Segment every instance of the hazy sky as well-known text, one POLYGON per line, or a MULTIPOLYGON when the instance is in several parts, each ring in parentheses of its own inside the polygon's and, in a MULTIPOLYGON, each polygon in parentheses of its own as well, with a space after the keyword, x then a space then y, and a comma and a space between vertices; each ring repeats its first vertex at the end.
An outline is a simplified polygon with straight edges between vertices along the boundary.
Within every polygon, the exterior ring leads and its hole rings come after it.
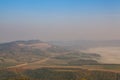
POLYGON ((19 40, 39 39, 42 40, 83 40, 120 40, 120 0, 0 0, 0 42, 19 40))

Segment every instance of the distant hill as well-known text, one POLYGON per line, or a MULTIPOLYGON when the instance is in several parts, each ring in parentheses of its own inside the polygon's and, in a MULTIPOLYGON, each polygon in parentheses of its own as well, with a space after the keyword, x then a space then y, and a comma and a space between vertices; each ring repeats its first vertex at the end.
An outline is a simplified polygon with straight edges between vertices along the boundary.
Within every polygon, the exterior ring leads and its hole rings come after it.
POLYGON ((0 44, 0 65, 4 67, 7 66, 14 65, 26 62, 31 62, 36 61, 42 59, 46 57, 48 57, 52 55, 59 53, 57 52, 61 52, 61 53, 65 51, 68 51, 60 47, 52 45, 46 42, 43 42, 39 40, 30 40, 28 41, 15 41, 7 43, 4 43, 0 44))
POLYGON ((91 64, 98 64, 98 62, 97 62, 101 56, 94 53, 90 54, 79 52, 62 47, 54 45, 50 43, 45 42, 38 40, 29 40, 27 41, 16 41, 5 43, 0 44, 0 67, 4 67, 13 66, 21 64, 27 64, 27 66, 30 62, 31 65, 37 65, 35 64, 44 65, 71 65, 75 66, 73 65, 91 64))

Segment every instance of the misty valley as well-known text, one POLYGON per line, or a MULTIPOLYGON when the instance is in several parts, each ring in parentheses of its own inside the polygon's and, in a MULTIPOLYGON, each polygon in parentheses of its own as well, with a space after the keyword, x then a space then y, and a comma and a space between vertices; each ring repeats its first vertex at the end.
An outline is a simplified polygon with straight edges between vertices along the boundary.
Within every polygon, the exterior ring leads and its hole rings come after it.
POLYGON ((120 80, 120 0, 0 0, 0 80, 120 80))
POLYGON ((100 42, 92 42, 92 44, 91 45, 91 41, 87 41, 87 44, 85 41, 65 42, 46 42, 38 40, 30 40, 28 41, 16 41, 5 43, 1 43, 0 46, 0 80, 119 80, 120 78, 120 61, 119 52, 120 45, 117 44, 117 46, 113 45, 117 41, 113 41, 106 43, 105 45, 104 42, 98 41, 100 42), (104 44, 104 45, 101 46, 100 44, 104 44), (114 55, 116 56, 117 54, 117 57, 114 57, 114 55))

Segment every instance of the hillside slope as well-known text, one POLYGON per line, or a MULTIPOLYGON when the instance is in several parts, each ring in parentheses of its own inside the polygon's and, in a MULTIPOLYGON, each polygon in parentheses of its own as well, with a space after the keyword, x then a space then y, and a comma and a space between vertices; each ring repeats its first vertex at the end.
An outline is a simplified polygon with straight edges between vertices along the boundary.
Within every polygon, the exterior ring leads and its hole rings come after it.
POLYGON ((38 40, 31 40, 27 41, 15 41, 7 43, 0 44, 0 67, 7 67, 19 65, 23 64, 36 65, 48 65, 46 66, 51 65, 74 65, 91 64, 98 64, 97 60, 101 57, 100 56, 96 54, 90 54, 78 52, 71 50, 66 49, 62 47, 53 45, 46 42, 45 42, 38 40), (41 63, 42 60, 46 60, 45 61, 41 63))

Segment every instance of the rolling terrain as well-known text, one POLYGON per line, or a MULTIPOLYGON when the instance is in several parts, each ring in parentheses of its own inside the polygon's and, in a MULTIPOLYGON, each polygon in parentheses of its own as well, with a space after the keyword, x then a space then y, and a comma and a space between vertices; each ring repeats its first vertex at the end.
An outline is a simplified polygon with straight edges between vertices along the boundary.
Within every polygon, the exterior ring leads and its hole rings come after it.
POLYGON ((102 56, 100 56, 96 54, 91 54, 79 52, 73 50, 69 50, 61 47, 59 46, 52 45, 46 42, 44 42, 37 40, 30 40, 28 41, 15 41, 7 43, 0 44, 0 65, 1 63, 0 67, 2 68, 3 66, 4 68, 7 67, 16 66, 16 65, 20 66, 21 64, 24 65, 29 65, 27 64, 32 65, 32 64, 37 65, 41 65, 45 66, 52 65, 62 65, 67 66, 72 65, 70 66, 74 65, 91 64, 100 64, 96 61, 102 56))
POLYGON ((30 40, 28 41, 16 41, 5 43, 0 44, 0 79, 3 80, 51 80, 76 80, 119 80, 120 78, 120 72, 119 55, 116 56, 119 58, 116 58, 118 60, 114 61, 118 64, 112 63, 114 62, 108 63, 107 64, 107 59, 111 58, 115 58, 115 53, 114 56, 111 56, 116 51, 118 54, 119 50, 118 46, 117 48, 118 51, 115 50, 117 49, 115 48, 111 47, 103 48, 96 48, 78 49, 69 48, 64 46, 57 45, 46 42, 45 42, 38 40, 30 40), (101 54, 98 52, 102 52, 101 54), (110 52, 112 53, 109 54, 109 51, 110 52), (101 61, 103 60, 104 62, 101 61), (105 54, 106 52, 106 56, 105 54), (111 78, 110 76, 111 74, 111 78))

